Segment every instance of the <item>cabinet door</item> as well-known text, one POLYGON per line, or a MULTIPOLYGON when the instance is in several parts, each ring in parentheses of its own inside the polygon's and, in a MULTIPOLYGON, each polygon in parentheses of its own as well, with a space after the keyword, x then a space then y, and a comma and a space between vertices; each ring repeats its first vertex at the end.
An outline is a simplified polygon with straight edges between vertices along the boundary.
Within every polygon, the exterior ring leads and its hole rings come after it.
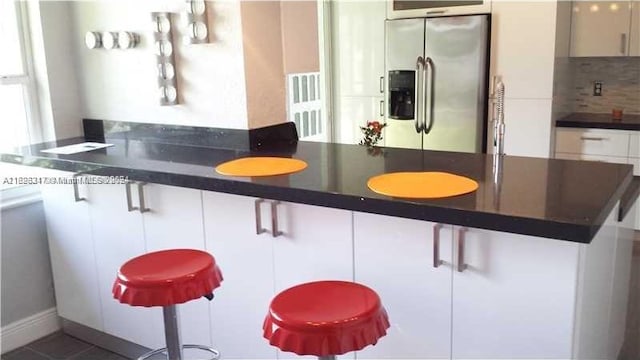
MULTIPOLYGON (((202 214, 202 204, 201 191, 192 189, 152 184, 148 184, 143 187, 145 204, 148 209, 143 215, 146 250, 150 252, 168 249, 186 248, 205 250, 202 214)), ((209 322, 209 304, 205 298, 199 298, 179 305, 178 309, 181 323, 181 332, 183 343, 194 344, 211 345, 211 340, 209 322)))
POLYGON ((458 1, 422 0, 391 0, 387 2, 387 14, 389 19, 424 17, 432 16, 478 14, 491 12, 492 0, 462 0, 458 1))
MULTIPOLYGON (((505 103, 505 152, 507 155, 540 157, 547 158, 551 155, 551 146, 550 142, 551 134, 551 99, 512 99, 506 98, 505 103)), ((491 127, 490 132, 494 131, 491 127)))
MULTIPOLYGON (((273 238, 275 287, 276 293, 302 283, 321 280, 336 280, 353 281, 352 213, 348 211, 308 205, 288 203, 275 203, 277 214, 278 230, 281 234, 273 238)), ((299 359, 304 357, 291 353, 278 352, 278 359, 299 359)), ((353 352, 340 356, 341 359, 354 359, 353 352)), ((274 232, 272 226, 268 226, 270 232, 274 232)), ((269 206, 274 203, 269 200, 269 206)), ((310 359, 315 357, 306 357, 310 359)))
POLYGON ((451 228, 447 224, 439 230, 440 242, 440 257, 446 262, 435 269, 434 265, 434 223, 356 212, 354 216, 354 237, 355 281, 370 287, 378 293, 388 313, 391 326, 386 336, 381 339, 377 345, 366 348, 357 355, 358 359, 450 359, 451 339, 451 283, 452 279, 451 258, 451 228))
MULTIPOLYGON (((89 212, 89 204, 92 200, 92 195, 86 185, 78 185, 79 195, 86 200, 75 201, 73 185, 69 184, 41 185, 41 190, 46 219, 50 253, 55 289, 57 311, 61 317, 98 330, 103 330, 103 323, 100 305, 99 289, 93 240, 89 212)), ((45 172, 44 176, 71 178, 71 174, 59 172, 45 172)))
MULTIPOLYGON (((163 328, 162 311, 160 307, 135 307, 120 303, 112 297, 112 286, 118 270, 124 263, 132 258, 145 253, 143 222, 139 211, 128 212, 124 184, 97 184, 90 187, 90 206, 91 220, 96 252, 96 259, 100 288, 99 292, 104 320, 104 331, 110 334, 135 343, 151 348, 163 347, 165 342, 163 328)), ((132 185, 132 200, 137 199, 136 186, 132 185)))
MULTIPOLYGON (((256 234, 256 213, 254 209, 255 198, 211 192, 203 192, 203 197, 206 247, 215 257, 224 277, 223 283, 215 292, 215 297, 210 306, 212 337, 213 346, 219 350, 225 359, 272 359, 276 357, 276 352, 262 336, 262 325, 270 302, 274 294, 273 243, 270 233, 256 234)), ((262 206, 262 219, 266 226, 268 212, 266 201, 262 206)))
POLYGON ((640 2, 636 0, 631 2, 632 6, 631 25, 630 29, 629 48, 629 56, 640 56, 640 2))
MULTIPOLYGON (((336 138, 338 142, 349 144, 358 144, 363 138, 363 134, 359 126, 365 126, 368 121, 378 121, 383 122, 383 116, 379 115, 384 112, 384 108, 383 97, 349 96, 343 96, 338 101, 337 106, 339 107, 338 116, 338 120, 336 131, 336 138)), ((415 138, 415 129, 413 134, 415 138)))
POLYGON ((631 13, 629 1, 614 2, 606 1, 574 1, 573 6, 570 57, 618 56, 624 56, 629 54, 628 48, 631 13))
POLYGON ((555 240, 477 229, 463 230, 456 226, 454 250, 456 261, 453 278, 452 335, 453 359, 559 358, 566 359, 571 358, 579 244, 555 240), (460 262, 468 267, 460 273, 457 268, 460 262), (461 239, 464 239, 462 254, 458 251, 461 239))
POLYGON ((380 76, 384 76, 384 36, 385 2, 379 1, 360 1, 356 2, 348 1, 346 2, 336 2, 332 4, 334 40, 333 47, 335 54, 334 69, 338 96, 381 96, 380 76))
MULTIPOLYGON (((553 73, 555 57, 554 47, 555 41, 556 15, 557 2, 515 1, 497 1, 492 4, 492 15, 491 56, 490 75, 495 76, 501 76, 506 88, 505 94, 507 98, 518 99, 552 99, 553 73)), ((513 118, 506 116, 507 121, 513 118)))

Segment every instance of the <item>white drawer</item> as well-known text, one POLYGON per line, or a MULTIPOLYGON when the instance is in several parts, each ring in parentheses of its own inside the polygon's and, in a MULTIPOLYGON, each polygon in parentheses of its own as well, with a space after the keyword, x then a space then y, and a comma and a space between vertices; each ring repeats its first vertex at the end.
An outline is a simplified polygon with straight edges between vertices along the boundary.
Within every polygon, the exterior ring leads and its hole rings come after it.
POLYGON ((556 153, 565 153, 582 154, 627 157, 629 149, 629 135, 626 133, 621 133, 614 130, 607 131, 605 130, 595 130, 587 129, 581 130, 569 129, 557 129, 556 134, 556 153))
POLYGON ((599 155, 580 154, 568 153, 564 153, 556 152, 555 157, 557 159, 575 160, 592 161, 607 162, 612 163, 627 164, 628 162, 626 157, 609 156, 599 155))

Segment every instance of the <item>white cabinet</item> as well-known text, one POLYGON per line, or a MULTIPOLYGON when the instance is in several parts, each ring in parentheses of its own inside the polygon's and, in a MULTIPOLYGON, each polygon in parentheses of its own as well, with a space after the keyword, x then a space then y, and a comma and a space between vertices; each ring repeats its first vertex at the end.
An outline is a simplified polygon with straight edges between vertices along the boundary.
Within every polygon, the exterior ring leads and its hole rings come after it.
POLYGON ((571 25, 571 37, 570 56, 575 57, 620 56, 630 55, 630 43, 634 52, 638 51, 637 44, 640 39, 640 31, 630 31, 631 25, 636 30, 640 19, 631 16, 631 4, 634 3, 634 15, 638 12, 637 8, 640 7, 640 3, 629 1, 612 2, 608 1, 573 1, 573 7, 571 25))
POLYGON ((632 235, 618 236, 622 249, 614 252, 617 209, 613 209, 606 223, 589 245, 507 233, 445 225, 439 231, 439 251, 435 251, 436 245, 432 223, 354 212, 354 252, 356 280, 376 289, 389 313, 391 328, 378 344, 358 353, 359 359, 430 359, 611 358, 618 352, 624 325, 615 321, 625 316, 624 308, 610 309, 610 303, 622 304, 621 284, 628 280, 629 253, 624 254, 632 235), (444 261, 438 268, 434 267, 434 253, 444 261))
POLYGON ((358 126, 363 125, 368 121, 381 120, 380 111, 380 101, 384 100, 384 39, 385 1, 340 1, 332 3, 332 37, 333 92, 336 135, 335 141, 343 143, 357 143, 361 136, 358 126))
MULTIPOLYGON (((216 296, 211 306, 211 324, 213 335, 213 346, 219 349, 225 358, 275 358, 277 352, 262 336, 262 324, 271 300, 276 293, 296 284, 315 280, 334 279, 353 280, 351 225, 351 212, 307 205, 284 203, 242 196, 208 192, 203 194, 206 243, 206 247, 216 258, 225 279, 221 287, 216 290, 216 296), (274 223, 277 232, 274 238, 274 223)), ((278 354, 279 358, 297 357, 289 354, 278 354)))
POLYGON ((451 341, 451 284, 452 280, 451 261, 452 245, 451 226, 445 226, 439 230, 440 242, 440 258, 446 262, 435 269, 433 265, 434 253, 434 224, 428 222, 355 212, 354 217, 354 238, 355 280, 374 289, 380 296, 383 304, 388 312, 391 325, 386 336, 379 341, 377 345, 366 348, 358 354, 358 359, 450 359, 451 341))
MULTIPOLYGON (((144 228, 146 251, 150 252, 168 249, 184 248, 204 250, 205 246, 204 229, 202 215, 202 192, 199 190, 154 184, 147 184, 142 187, 145 206, 149 211, 144 212, 142 217, 144 228)), ((183 343, 194 344, 211 345, 211 339, 209 325, 209 301, 203 297, 179 305, 178 310, 181 323, 181 334, 183 343)))
MULTIPOLYGON (((506 124, 505 143, 505 153, 509 155, 546 157, 550 157, 552 122, 551 123, 555 55, 557 2, 515 1, 497 1, 492 4, 490 80, 490 91, 493 92, 496 79, 501 79, 505 86, 505 120, 506 124)), ((492 145, 492 123, 489 122, 488 143, 492 145)), ((493 104, 489 102, 489 119, 493 119, 493 104)), ((493 151, 490 145, 487 151, 493 151)))
POLYGON ((563 153, 583 154, 594 155, 601 155, 627 158, 629 149, 629 136, 625 131, 594 129, 557 129, 556 134, 556 152, 563 153))
MULTIPOLYGON (((43 186, 43 195, 48 226, 57 302, 60 316, 64 318, 150 348, 164 347, 164 332, 161 308, 134 307, 120 303, 112 297, 112 286, 119 268, 127 261, 146 252, 172 248, 189 248, 204 249, 201 192, 196 190, 149 184, 140 187, 136 184, 131 185, 131 205, 140 208, 139 191, 144 191, 142 199, 146 200, 146 213, 139 210, 128 211, 125 184, 101 184, 93 183, 89 185, 78 184, 79 195, 85 199, 75 203, 72 185, 53 185, 43 186)), ((178 307, 182 321, 181 331, 185 343, 211 344, 208 316, 208 305, 205 299, 191 301, 178 307)))
POLYGON ((578 244, 574 243, 478 229, 463 229, 455 227, 455 265, 461 261, 458 252, 461 236, 464 240, 464 264, 467 268, 460 272, 454 269, 452 317, 453 359, 463 359, 480 358, 485 359, 548 358, 571 359, 573 329, 574 301, 576 290, 575 281, 578 258, 578 244))
POLYGON ((632 10, 630 31, 629 46, 629 56, 640 56, 640 1, 636 0, 632 2, 632 10))
MULTIPOLYGON (((90 187, 91 198, 89 200, 93 234, 96 252, 96 263, 100 287, 99 291, 104 321, 104 332, 150 348, 163 347, 163 327, 161 308, 134 307, 121 303, 113 298, 112 291, 112 286, 119 268, 127 261, 146 252, 144 240, 144 229, 141 212, 135 211, 128 211, 124 184, 97 184, 90 187)), ((133 196, 137 198, 135 190, 133 196)))
MULTIPOLYGON (((95 253, 88 208, 90 203, 86 200, 75 199, 73 184, 53 184, 41 186, 42 199, 46 215, 46 220, 57 307, 59 316, 98 330, 103 330, 103 320, 100 306, 99 287, 95 264, 95 253)), ((62 177, 71 179, 71 174, 57 171, 42 172, 42 175, 55 178, 62 177)), ((78 196, 87 199, 91 197, 86 186, 79 185, 78 196)))
POLYGON ((553 73, 555 56, 556 2, 518 1, 495 1, 492 6, 491 43, 491 55, 490 76, 501 76, 506 88, 506 97, 516 99, 552 99, 553 73))

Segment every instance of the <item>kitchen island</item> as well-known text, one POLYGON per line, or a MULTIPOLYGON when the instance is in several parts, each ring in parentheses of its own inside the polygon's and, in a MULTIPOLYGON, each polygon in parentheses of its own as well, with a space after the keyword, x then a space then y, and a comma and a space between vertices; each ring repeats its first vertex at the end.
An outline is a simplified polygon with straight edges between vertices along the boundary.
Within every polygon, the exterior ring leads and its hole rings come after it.
POLYGON ((210 250, 219 262, 226 279, 212 304, 195 300, 181 307, 185 341, 206 344, 219 348, 225 358, 276 358, 276 352, 260 337, 262 320, 270 298, 278 291, 301 282, 323 278, 354 280, 376 288, 389 312, 393 328, 377 346, 362 351, 358 358, 613 358, 622 343, 633 221, 617 217, 620 201, 632 178, 632 168, 625 165, 504 156, 499 174, 494 175, 494 158, 490 155, 422 151, 337 144, 296 142, 286 124, 273 130, 280 135, 242 138, 241 131, 148 126, 128 123, 117 130, 95 134, 85 126, 87 137, 40 144, 2 155, 1 161, 35 168, 39 179, 46 175, 50 179, 76 172, 79 178, 127 177, 126 184, 81 184, 77 186, 47 184, 43 188, 58 306, 67 331, 82 337, 87 327, 147 347, 158 347, 162 342, 160 309, 130 308, 111 299, 110 286, 117 268, 130 257, 163 248, 190 247, 210 250), (365 184, 370 176, 399 171, 445 171, 472 178, 480 184, 477 192, 446 199, 418 201, 392 198, 371 192, 365 184), (250 155, 277 155, 305 160, 310 167, 297 174, 264 178, 234 178, 216 174, 213 167, 222 162, 250 155), (115 146, 73 155, 46 154, 43 149, 99 139, 115 146))

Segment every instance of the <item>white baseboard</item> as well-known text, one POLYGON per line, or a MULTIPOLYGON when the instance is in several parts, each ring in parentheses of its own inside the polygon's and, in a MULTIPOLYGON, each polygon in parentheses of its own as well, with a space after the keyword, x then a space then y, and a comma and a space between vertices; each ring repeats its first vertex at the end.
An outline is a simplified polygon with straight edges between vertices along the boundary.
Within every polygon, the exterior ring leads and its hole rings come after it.
POLYGON ((0 349, 2 354, 10 351, 30 343, 38 339, 57 331, 61 328, 60 320, 57 314, 57 309, 54 307, 23 319, 9 324, 1 328, 0 333, 1 345, 0 349))

